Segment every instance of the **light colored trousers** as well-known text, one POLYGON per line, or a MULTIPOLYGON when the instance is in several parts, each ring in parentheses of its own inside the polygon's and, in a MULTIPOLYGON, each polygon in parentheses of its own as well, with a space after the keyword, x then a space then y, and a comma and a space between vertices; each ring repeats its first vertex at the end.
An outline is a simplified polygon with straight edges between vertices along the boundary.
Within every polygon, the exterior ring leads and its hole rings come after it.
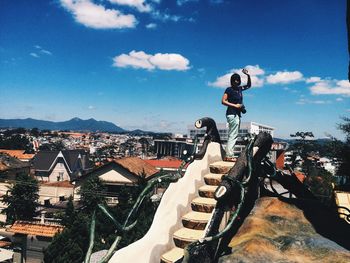
POLYGON ((240 123, 240 117, 237 115, 228 115, 226 116, 229 128, 228 131, 228 139, 226 149, 226 157, 232 158, 233 156, 234 158, 234 149, 238 136, 239 129, 240 123))

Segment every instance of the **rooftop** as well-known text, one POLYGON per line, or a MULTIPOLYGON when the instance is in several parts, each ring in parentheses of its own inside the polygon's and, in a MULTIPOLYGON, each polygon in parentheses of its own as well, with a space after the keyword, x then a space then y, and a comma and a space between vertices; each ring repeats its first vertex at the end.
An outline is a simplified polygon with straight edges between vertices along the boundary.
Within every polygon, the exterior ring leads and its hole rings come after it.
POLYGON ((23 162, 20 160, 5 153, 1 153, 0 151, 0 172, 12 169, 16 169, 20 168, 29 167, 29 165, 27 162, 23 162))
POLYGON ((152 165, 144 160, 141 159, 137 157, 126 157, 128 158, 124 158, 115 160, 113 161, 118 164, 123 167, 123 168, 136 175, 140 176, 144 174, 146 178, 151 176, 158 172, 158 170, 152 165))
POLYGON ((13 232, 19 234, 34 235, 46 237, 52 237, 57 233, 62 232, 64 228, 63 226, 55 225, 42 224, 29 221, 15 221, 15 223, 6 231, 13 232))
POLYGON ((59 187, 74 188, 74 185, 72 184, 68 181, 57 181, 55 182, 43 182, 42 185, 44 186, 59 187))
POLYGON ((28 160, 32 159, 35 155, 36 154, 27 154, 26 155, 25 150, 12 150, 4 149, 0 149, 0 153, 4 153, 12 157, 18 158, 19 159, 28 160))
POLYGON ((182 162, 181 160, 144 160, 145 162, 150 164, 155 167, 162 168, 179 168, 182 162))

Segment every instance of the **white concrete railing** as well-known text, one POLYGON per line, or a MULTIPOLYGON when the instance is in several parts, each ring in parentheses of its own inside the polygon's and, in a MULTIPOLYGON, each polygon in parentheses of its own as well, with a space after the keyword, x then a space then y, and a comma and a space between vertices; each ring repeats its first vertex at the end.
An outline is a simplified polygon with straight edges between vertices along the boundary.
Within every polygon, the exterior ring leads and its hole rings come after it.
POLYGON ((175 246, 173 240, 173 233, 178 229, 182 228, 181 217, 191 210, 191 202, 198 194, 198 188, 204 184, 203 176, 209 172, 209 164, 222 160, 220 143, 210 143, 202 160, 196 160, 189 165, 184 176, 176 183, 172 183, 168 188, 164 194, 155 215, 151 226, 149 230, 143 238, 116 252, 109 262, 112 263, 131 262, 136 263, 160 263, 160 256, 175 246))

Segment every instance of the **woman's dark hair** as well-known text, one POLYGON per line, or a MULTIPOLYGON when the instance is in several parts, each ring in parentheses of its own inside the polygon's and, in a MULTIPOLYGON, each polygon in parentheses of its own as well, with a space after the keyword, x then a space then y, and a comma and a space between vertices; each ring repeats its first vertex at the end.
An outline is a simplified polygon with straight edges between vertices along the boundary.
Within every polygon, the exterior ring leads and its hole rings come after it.
POLYGON ((231 86, 239 86, 241 83, 241 78, 239 74, 235 73, 231 75, 231 79, 230 80, 231 86))

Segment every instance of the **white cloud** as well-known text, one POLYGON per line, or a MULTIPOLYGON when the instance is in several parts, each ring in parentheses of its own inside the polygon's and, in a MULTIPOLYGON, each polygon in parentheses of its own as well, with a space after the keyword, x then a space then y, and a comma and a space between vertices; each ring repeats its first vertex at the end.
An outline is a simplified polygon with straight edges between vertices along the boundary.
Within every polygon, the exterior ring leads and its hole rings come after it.
POLYGON ((302 98, 300 99, 295 103, 300 105, 311 104, 329 104, 332 102, 328 100, 327 101, 321 100, 311 100, 302 98))
POLYGON ((149 12, 152 10, 151 6, 145 3, 145 0, 110 0, 108 1, 114 4, 123 5, 124 5, 136 8, 138 11, 143 12, 149 12))
POLYGON ((160 69, 165 70, 188 70, 189 68, 189 60, 182 56, 183 55, 167 53, 164 54, 158 53, 156 54, 150 58, 150 62, 154 65, 160 69))
POLYGON ((322 81, 321 80, 321 78, 319 77, 311 77, 306 79, 306 83, 314 83, 322 81))
POLYGON ((113 66, 118 67, 123 67, 121 68, 129 67, 146 69, 150 70, 154 69, 167 70, 174 70, 183 71, 189 69, 189 60, 179 54, 173 54, 169 53, 161 54, 163 53, 158 53, 154 55, 147 54, 142 51, 137 51, 132 50, 129 54, 122 54, 113 58, 113 66))
POLYGON ((97 108, 95 106, 89 105, 88 108, 90 110, 95 110, 97 108))
MULTIPOLYGON (((242 69, 232 69, 227 74, 217 77, 217 79, 213 82, 209 82, 208 85, 210 86, 224 88, 230 86, 230 78, 233 73, 239 73, 241 77, 242 83, 246 83, 247 79, 246 75, 242 73, 242 69)), ((263 86, 264 82, 263 78, 261 77, 265 74, 265 70, 261 69, 259 65, 251 66, 253 65, 247 65, 245 68, 247 69, 249 74, 251 75, 252 87, 259 87, 263 86)))
POLYGON ((272 84, 284 84, 300 81, 304 80, 303 79, 303 75, 301 72, 297 71, 290 72, 286 71, 280 71, 278 72, 270 75, 266 77, 266 79, 267 83, 272 84))
POLYGON ((147 24, 145 27, 149 29, 153 29, 157 27, 157 24, 153 23, 149 23, 151 24, 147 24))
POLYGON ((187 20, 182 17, 178 15, 172 15, 168 13, 162 13, 158 11, 153 11, 152 14, 153 18, 156 19, 160 20, 164 22, 169 21, 177 22, 181 20, 187 20))
POLYGON ((197 2, 200 0, 177 0, 176 3, 177 1, 177 5, 181 6, 181 5, 191 2, 197 2))
POLYGON ((63 7, 73 14, 74 18, 77 22, 82 24, 88 27, 96 29, 110 29, 131 28, 136 26, 137 22, 136 18, 132 15, 125 15, 119 11, 115 9, 108 9, 101 5, 95 4, 89 0, 60 0, 63 7))
POLYGON ((347 80, 341 80, 336 82, 337 86, 340 86, 338 87, 349 89, 350 87, 350 82, 347 80))
POLYGON ((52 55, 52 52, 51 52, 47 50, 43 49, 39 51, 42 53, 48 55, 52 55))
MULTIPOLYGON (((253 76, 264 75, 265 73, 266 72, 262 69, 261 69, 259 65, 251 66, 253 65, 248 65, 244 68, 247 69, 249 74, 253 76)), ((241 74, 241 70, 243 69, 239 69, 239 73, 241 74)))
POLYGON ((225 88, 229 86, 230 86, 230 78, 233 73, 231 72, 229 73, 228 73, 222 76, 217 77, 216 81, 213 82, 209 82, 208 85, 211 86, 216 87, 225 88))
POLYGON ((151 64, 149 60, 151 56, 142 51, 137 52, 133 50, 128 54, 122 54, 113 58, 114 62, 113 66, 120 67, 129 67, 147 69, 153 69, 156 67, 155 66, 151 64))
POLYGON ((350 96, 350 85, 349 81, 345 80, 339 80, 341 81, 333 80, 320 80, 322 81, 316 83, 312 86, 310 88, 312 94, 315 95, 339 95, 350 96))
MULTIPOLYGON (((34 48, 36 48, 38 53, 39 52, 42 54, 48 55, 52 55, 52 52, 49 51, 44 49, 40 46, 38 45, 34 45, 34 48)), ((30 54, 33 56, 35 57, 39 57, 39 56, 38 54, 33 52, 33 53, 30 54), (36 55, 33 55, 31 54, 35 54, 36 55)))
MULTIPOLYGON (((302 82, 308 85, 312 95, 337 95, 350 97, 350 84, 348 80, 324 79, 318 76, 308 77, 304 77, 300 71, 277 71, 274 73, 267 75, 264 70, 257 65, 253 66, 249 65, 245 67, 248 70, 252 80, 252 87, 260 87, 265 84, 287 84, 297 82, 302 82)), ((220 76, 213 82, 208 82, 209 86, 224 88, 230 86, 230 78, 233 73, 239 73, 241 76, 243 86, 246 82, 246 76, 241 73, 242 69, 233 69, 221 76, 220 76)), ((328 100, 314 100, 300 99, 296 104, 319 104, 332 103, 328 100)), ((281 88, 286 91, 295 93, 299 91, 285 86, 281 88)), ((339 102, 344 99, 338 97, 335 101, 339 102)))
POLYGON ((33 52, 29 54, 31 56, 37 58, 39 58, 39 55, 33 52))

